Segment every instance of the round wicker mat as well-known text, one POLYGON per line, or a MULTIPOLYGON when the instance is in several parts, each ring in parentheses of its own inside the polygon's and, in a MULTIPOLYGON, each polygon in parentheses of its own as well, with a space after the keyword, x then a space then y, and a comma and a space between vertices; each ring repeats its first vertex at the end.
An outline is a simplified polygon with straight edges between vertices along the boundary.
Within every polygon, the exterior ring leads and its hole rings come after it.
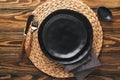
MULTIPOLYGON (((82 1, 78 0, 50 0, 46 2, 37 7, 33 12, 33 15, 38 19, 39 25, 40 25, 45 18, 51 13, 57 10, 62 9, 67 9, 79 12, 80 13, 87 17, 87 18, 90 22, 92 26, 93 30, 93 45, 92 45, 94 52, 98 56, 102 46, 103 36, 103 34, 102 27, 101 27, 97 17, 95 13, 85 4, 82 1)), ((31 50, 29 58, 36 67, 43 72, 51 76, 59 78, 63 78, 74 77, 72 73, 68 73, 61 64, 56 63, 50 60, 45 56, 40 47, 38 40, 38 30, 36 30, 33 34, 33 38, 31 50)), ((30 39, 30 29, 29 32, 28 32, 25 44, 25 49, 27 49, 30 39)))

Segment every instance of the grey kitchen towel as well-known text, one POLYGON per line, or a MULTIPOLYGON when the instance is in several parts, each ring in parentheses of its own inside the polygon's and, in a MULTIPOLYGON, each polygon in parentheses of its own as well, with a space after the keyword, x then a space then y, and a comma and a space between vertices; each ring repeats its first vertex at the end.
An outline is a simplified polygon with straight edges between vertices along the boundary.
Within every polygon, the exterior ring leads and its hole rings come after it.
POLYGON ((65 65, 66 69, 67 70, 68 70, 74 74, 74 75, 77 79, 78 80, 84 80, 85 77, 92 72, 99 66, 101 65, 101 64, 97 57, 93 51, 92 48, 89 53, 90 59, 88 60, 87 58, 88 61, 85 63, 81 65, 81 63, 77 63, 77 64, 78 65, 74 64, 66 67, 65 65), (73 67, 72 68, 72 66, 73 66, 73 67), (75 67, 76 66, 78 67, 75 67), (70 69, 67 69, 68 68, 70 69), (74 68, 76 69, 73 69, 74 68))
POLYGON ((73 70, 76 69, 83 65, 89 61, 91 60, 91 56, 89 55, 86 56, 81 60, 79 62, 67 65, 63 65, 65 66, 65 70, 69 72, 75 71, 73 70))

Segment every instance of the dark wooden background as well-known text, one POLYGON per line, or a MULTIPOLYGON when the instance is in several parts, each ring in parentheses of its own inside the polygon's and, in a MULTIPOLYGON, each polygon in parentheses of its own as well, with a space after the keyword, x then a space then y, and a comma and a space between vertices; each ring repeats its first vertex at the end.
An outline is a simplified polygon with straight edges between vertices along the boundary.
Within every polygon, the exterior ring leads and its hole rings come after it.
MULTIPOLYGON (((25 55, 23 60, 21 60, 19 58, 19 52, 23 35, 23 28, 25 27, 25 23, 28 16, 36 7, 46 1, 44 0, 4 0, 0 0, 0 80, 76 80, 75 78, 65 79, 57 79, 49 76, 41 72, 33 66, 33 64, 28 60, 26 56, 25 55)), ((100 58, 102 65, 101 67, 97 69, 85 79, 88 80, 120 80, 120 0, 82 0, 87 4, 95 11, 96 11, 96 8, 100 6, 105 6, 111 9, 111 10, 113 14, 113 21, 111 22, 101 22, 102 28, 103 26, 104 36, 104 44, 101 53, 100 58)))

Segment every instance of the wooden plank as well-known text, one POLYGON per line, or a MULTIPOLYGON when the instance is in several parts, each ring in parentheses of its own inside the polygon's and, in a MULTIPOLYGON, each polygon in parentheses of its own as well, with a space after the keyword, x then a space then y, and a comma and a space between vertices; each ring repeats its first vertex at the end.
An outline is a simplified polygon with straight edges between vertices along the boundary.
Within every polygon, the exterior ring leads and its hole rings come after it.
MULTIPOLYGON (((16 9, 21 8, 22 9, 29 8, 33 8, 37 6, 46 1, 48 0, 1 0, 0 3, 0 7, 4 9, 5 8, 11 8, 16 9)), ((92 1, 88 0, 81 0, 84 2, 88 5, 93 8, 94 7, 104 6, 112 8, 119 7, 120 7, 120 0, 113 0, 115 1, 111 0, 90 0, 92 1)))
MULTIPOLYGON (((41 72, 37 69, 34 66, 28 59, 25 55, 21 61, 19 58, 19 54, 21 43, 23 36, 23 28, 25 27, 25 23, 28 16, 36 7, 37 6, 46 1, 46 0, 4 0, 0 0, 0 80, 2 79, 3 80, 76 80, 75 78, 63 79, 59 79, 51 77, 41 72)), ((102 28, 103 26, 104 36, 104 44, 101 52, 100 59, 102 63, 102 66, 97 69, 85 79, 90 80, 120 80, 120 37, 120 0, 89 0, 84 0, 84 2, 90 6, 95 11, 98 6, 106 6, 110 8, 113 14, 113 21, 111 22, 101 22, 102 28)))

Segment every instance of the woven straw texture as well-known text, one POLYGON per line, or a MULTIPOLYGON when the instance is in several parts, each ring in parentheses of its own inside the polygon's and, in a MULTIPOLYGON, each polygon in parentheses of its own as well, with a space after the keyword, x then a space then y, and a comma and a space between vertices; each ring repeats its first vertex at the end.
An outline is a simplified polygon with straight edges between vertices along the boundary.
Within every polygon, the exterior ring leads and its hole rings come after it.
MULTIPOLYGON (((32 14, 36 17, 33 19, 37 19, 39 23, 39 27, 40 25, 45 18, 51 13, 57 10, 62 9, 68 9, 76 11, 82 14, 87 17, 87 18, 90 22, 92 26, 93 30, 93 46, 92 44, 93 49, 97 56, 98 56, 102 46, 103 36, 103 34, 102 27, 101 27, 97 17, 95 13, 85 4, 82 1, 78 0, 50 0, 42 4, 35 9, 32 14)), ((50 60, 45 56, 40 47, 38 40, 38 30, 36 30, 33 34, 33 39, 32 43, 31 50, 29 58, 36 67, 43 72, 51 76, 59 78, 63 78, 74 77, 72 73, 68 73, 61 64, 56 63, 50 60)), ((28 32, 25 44, 25 49, 29 48, 28 47, 28 46, 30 39, 31 34, 30 33, 31 30, 29 28, 29 32, 28 32)))

